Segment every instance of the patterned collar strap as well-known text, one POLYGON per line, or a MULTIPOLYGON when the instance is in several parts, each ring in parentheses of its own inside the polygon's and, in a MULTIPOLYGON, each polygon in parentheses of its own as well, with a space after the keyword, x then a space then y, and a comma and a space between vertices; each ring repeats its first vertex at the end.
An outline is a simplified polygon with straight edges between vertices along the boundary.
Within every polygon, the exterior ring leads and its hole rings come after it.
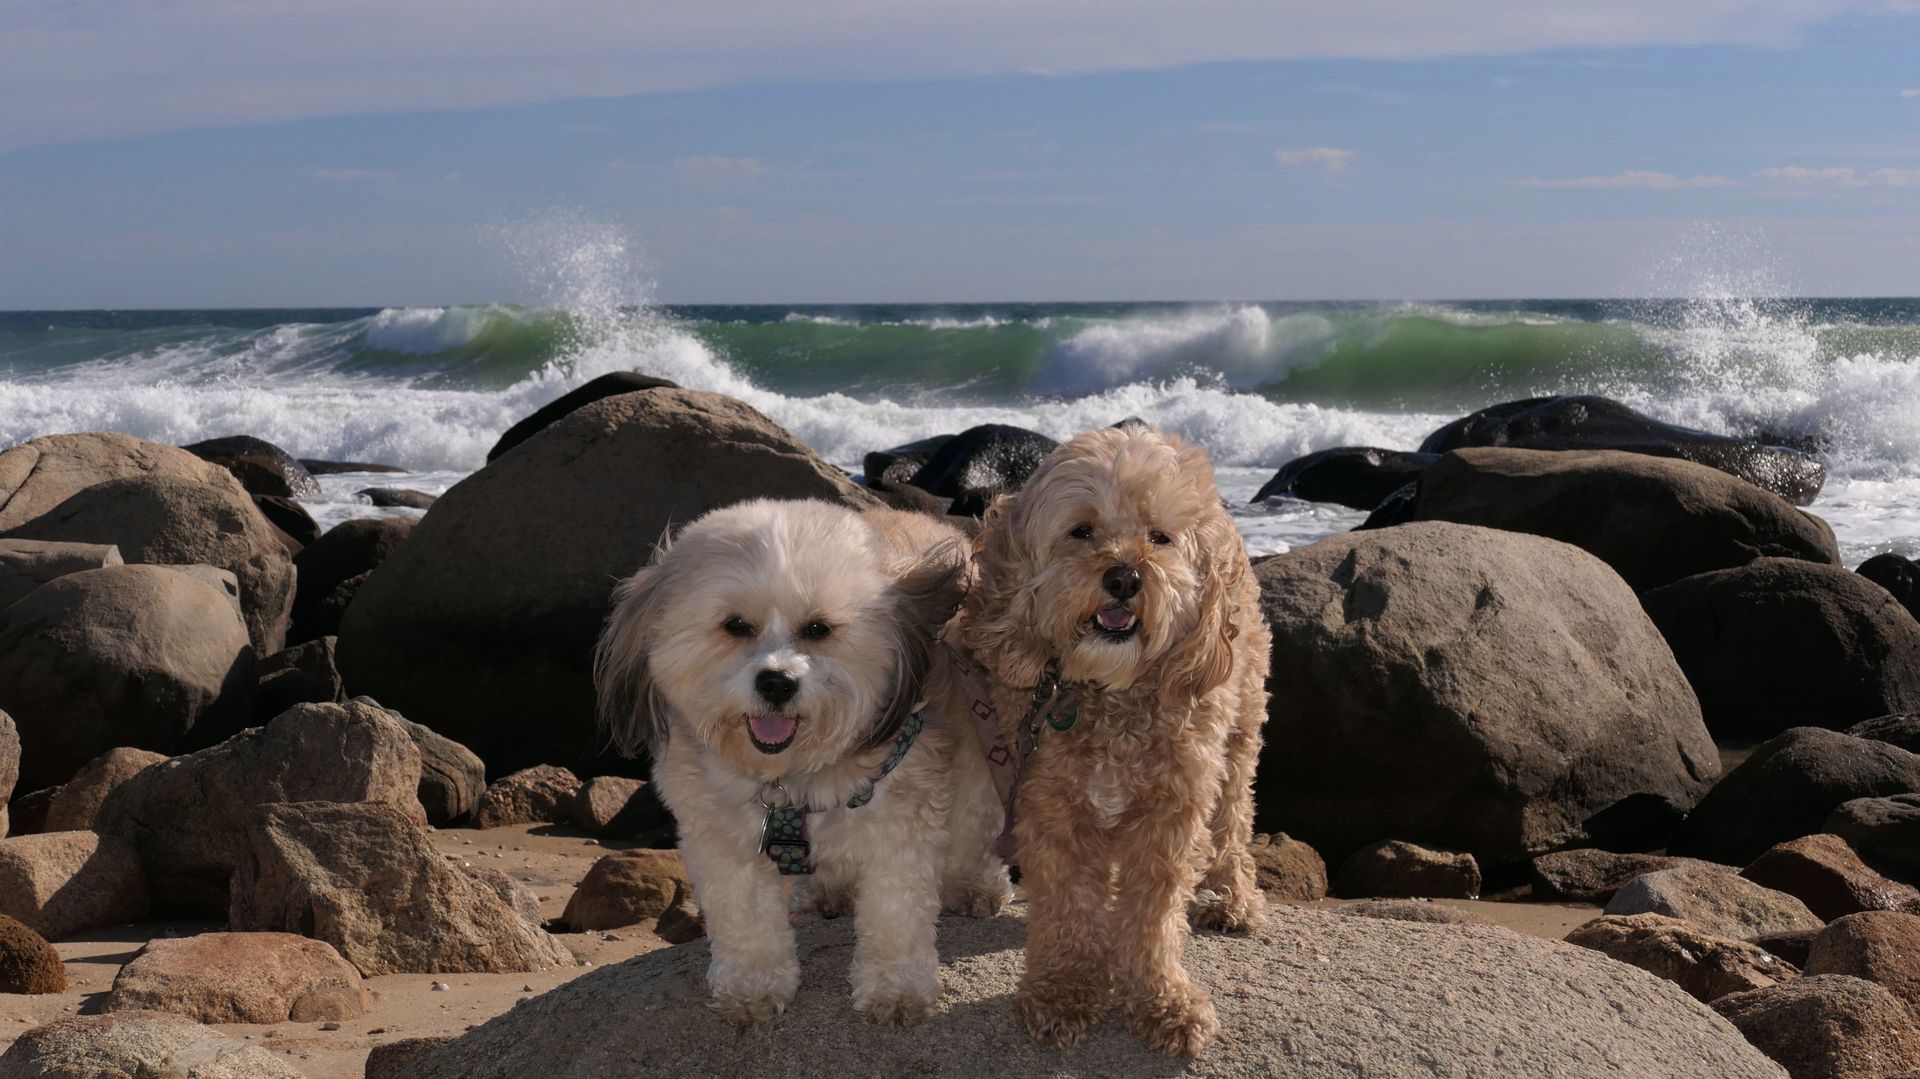
MULTIPOLYGON (((763 793, 762 804, 766 810, 761 843, 761 852, 771 858, 782 875, 807 875, 813 872, 807 826, 807 814, 818 811, 804 805, 775 805, 770 797, 763 793)), ((911 748, 924 725, 923 707, 914 711, 905 722, 890 751, 877 772, 863 788, 845 803, 847 809, 857 809, 871 801, 879 782, 896 769, 911 748)), ((770 788, 784 795, 784 789, 777 783, 770 788)))

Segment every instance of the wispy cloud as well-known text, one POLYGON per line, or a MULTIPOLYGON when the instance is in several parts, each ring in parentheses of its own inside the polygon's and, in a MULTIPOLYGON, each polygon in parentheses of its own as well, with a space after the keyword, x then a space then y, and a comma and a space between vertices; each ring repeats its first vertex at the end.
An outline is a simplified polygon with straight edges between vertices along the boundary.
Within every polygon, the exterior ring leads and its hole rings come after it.
POLYGON ((1901 98, 1920 98, 1920 87, 1915 87, 1911 88, 1903 88, 1900 92, 1901 98))
POLYGON ((1419 4, 1396 0, 1277 4, 1269 0, 1209 0, 1197 7, 1154 0, 1110 0, 1101 6, 1102 23, 1126 32, 1087 33, 1087 5, 1077 0, 1032 0, 1015 6, 950 0, 890 5, 858 0, 772 5, 735 0, 669 5, 613 0, 566 0, 554 5, 489 3, 482 19, 468 0, 334 0, 328 4, 224 0, 106 6, 31 0, 8 5, 0 57, 0 150, 40 142, 355 113, 477 107, 694 89, 750 81, 939 78, 1041 70, 1069 73, 1155 69, 1213 62, 1306 59, 1406 60, 1673 45, 1784 45, 1845 11, 1884 10, 1890 0, 1624 0, 1584 5, 1481 0, 1419 4))
POLYGON ((1741 186, 1739 181, 1718 174, 1685 176, 1651 170, 1629 170, 1617 174, 1551 178, 1529 177, 1509 181, 1513 186, 1547 189, 1611 189, 1660 191, 1741 186))
POLYGON ((1346 173, 1358 156, 1355 150, 1322 146, 1305 148, 1285 148, 1274 151, 1273 158, 1283 165, 1316 169, 1331 178, 1346 173))
POLYGON ((1920 186, 1920 168, 1881 168, 1870 170, 1861 170, 1849 167, 1828 167, 1812 168, 1796 166, 1784 166, 1764 169, 1754 173, 1757 179, 1783 185, 1802 188, 1818 188, 1911 187, 1920 186))

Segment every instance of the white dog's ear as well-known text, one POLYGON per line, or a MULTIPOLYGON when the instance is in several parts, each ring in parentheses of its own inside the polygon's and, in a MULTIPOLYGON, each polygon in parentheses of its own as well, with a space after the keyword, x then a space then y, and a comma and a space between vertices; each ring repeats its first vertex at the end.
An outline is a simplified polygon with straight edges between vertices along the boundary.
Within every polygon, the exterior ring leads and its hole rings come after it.
POLYGON ((613 593, 614 606, 595 652, 594 675, 600 724, 615 748, 623 755, 634 756, 652 744, 664 742, 667 735, 666 715, 655 696, 649 670, 647 630, 658 589, 659 570, 647 567, 620 584, 613 593))
POLYGON ((970 583, 970 564, 965 547, 955 540, 936 544, 899 578, 893 588, 892 634, 894 657, 894 677, 889 704, 865 744, 869 749, 891 741, 922 700, 928 670, 938 636, 965 597, 970 583))

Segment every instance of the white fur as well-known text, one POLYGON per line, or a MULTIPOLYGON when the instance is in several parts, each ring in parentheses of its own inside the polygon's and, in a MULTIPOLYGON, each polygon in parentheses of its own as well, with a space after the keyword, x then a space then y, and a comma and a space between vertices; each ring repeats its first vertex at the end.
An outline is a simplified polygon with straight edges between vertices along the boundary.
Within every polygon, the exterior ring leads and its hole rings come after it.
POLYGON ((809 817, 814 878, 796 878, 795 903, 833 915, 851 908, 857 923, 852 978, 855 1008, 877 1022, 912 1022, 935 1006, 940 990, 934 928, 941 908, 980 915, 997 911, 1011 890, 992 848, 1003 816, 965 707, 964 690, 939 654, 933 639, 965 587, 965 550, 957 531, 928 517, 883 511, 864 514, 827 503, 754 501, 719 510, 697 520, 621 590, 595 666, 605 723, 623 747, 651 739, 657 789, 679 823, 681 847, 711 941, 710 987, 715 1007, 742 1024, 768 1023, 791 1003, 800 977, 779 874, 760 849, 765 785, 778 781, 791 799, 819 809, 809 817), (764 670, 780 670, 800 684, 783 711, 798 717, 798 731, 784 752, 764 754, 747 738, 746 715, 769 710, 754 684, 764 670), (894 743, 875 729, 924 699, 924 728, 905 758, 859 809, 844 803, 867 785, 894 743), (807 638, 802 629, 818 619, 833 629, 825 639, 807 638), (754 628, 749 638, 722 627, 736 617, 754 628))

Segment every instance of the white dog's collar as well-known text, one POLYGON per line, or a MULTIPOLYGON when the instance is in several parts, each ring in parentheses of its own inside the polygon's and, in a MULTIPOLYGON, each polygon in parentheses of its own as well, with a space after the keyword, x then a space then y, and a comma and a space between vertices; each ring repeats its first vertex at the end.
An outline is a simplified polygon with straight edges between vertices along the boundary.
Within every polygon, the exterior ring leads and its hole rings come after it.
MULTIPOLYGON (((761 852, 771 858, 782 875, 807 875, 813 872, 806 818, 810 812, 824 811, 803 804, 795 805, 782 784, 776 781, 761 788, 760 801, 765 811, 761 841, 761 852)), ((925 704, 921 701, 904 723, 890 753, 863 789, 845 801, 845 809, 857 809, 871 801, 878 784, 902 762, 922 729, 925 704)))

